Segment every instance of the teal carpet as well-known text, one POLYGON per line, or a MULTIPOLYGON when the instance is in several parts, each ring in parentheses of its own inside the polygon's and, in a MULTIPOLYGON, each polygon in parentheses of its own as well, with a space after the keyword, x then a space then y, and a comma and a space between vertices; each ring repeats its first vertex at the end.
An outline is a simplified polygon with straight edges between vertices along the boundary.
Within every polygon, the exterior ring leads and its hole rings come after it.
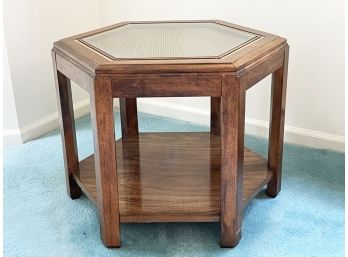
MULTIPOLYGON (((344 256, 344 154, 323 150, 318 150, 291 145, 285 145, 284 153, 283 186, 280 195, 274 199, 268 198, 263 191, 254 199, 244 212, 242 238, 238 246, 232 249, 220 249, 219 244, 219 223, 193 223, 121 224, 122 249, 106 249, 100 241, 97 211, 85 196, 73 201, 66 195, 61 140, 57 129, 40 138, 19 146, 6 147, 4 151, 4 257, 36 257, 151 256, 243 256, 247 257, 270 256, 293 256, 297 257, 322 256, 329 257, 344 256)), ((208 128, 184 122, 140 114, 140 131, 207 131, 208 128)), ((78 144, 80 160, 93 153, 92 135, 89 116, 77 121, 78 144)), ((246 145, 263 156, 267 156, 267 142, 263 139, 247 136, 246 145)), ((115 134, 120 137, 119 125, 115 134)), ((117 113, 117 125, 120 119, 117 113)))

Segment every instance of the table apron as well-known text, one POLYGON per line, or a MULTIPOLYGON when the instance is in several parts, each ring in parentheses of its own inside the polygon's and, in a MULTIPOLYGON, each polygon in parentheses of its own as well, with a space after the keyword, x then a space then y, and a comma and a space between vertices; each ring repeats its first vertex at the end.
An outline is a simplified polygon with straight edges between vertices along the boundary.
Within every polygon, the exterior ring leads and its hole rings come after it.
POLYGON ((84 89, 89 92, 90 88, 93 84, 93 80, 94 80, 91 76, 81 69, 63 57, 58 54, 56 54, 56 64, 57 70, 64 74, 67 77, 84 89))
POLYGON ((274 72, 278 69, 283 66, 284 58, 284 47, 281 47, 269 53, 263 57, 252 63, 244 69, 244 74, 246 81, 246 89, 248 89, 267 76, 274 72))
POLYGON ((221 97, 221 75, 219 74, 182 73, 168 73, 166 74, 148 74, 128 75, 112 76, 112 91, 113 97, 155 97, 157 96, 166 97, 195 96, 206 96, 221 97))

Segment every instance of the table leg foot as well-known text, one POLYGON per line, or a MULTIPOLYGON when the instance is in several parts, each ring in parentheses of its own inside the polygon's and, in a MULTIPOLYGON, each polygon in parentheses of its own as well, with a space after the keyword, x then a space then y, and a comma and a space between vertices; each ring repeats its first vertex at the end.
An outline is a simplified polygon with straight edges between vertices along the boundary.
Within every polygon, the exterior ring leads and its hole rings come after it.
POLYGON ((229 235, 224 235, 226 236, 221 235, 220 246, 220 247, 225 248, 232 248, 236 246, 239 242, 241 238, 241 230, 239 229, 236 233, 229 235))
POLYGON ((69 189, 68 194, 72 200, 80 198, 81 194, 81 190, 77 183, 76 182, 71 176, 69 179, 70 183, 69 181, 69 189))
POLYGON ((102 232, 101 237, 102 241, 105 247, 106 246, 108 248, 119 248, 121 247, 120 236, 118 235, 111 236, 105 235, 104 236, 102 232))

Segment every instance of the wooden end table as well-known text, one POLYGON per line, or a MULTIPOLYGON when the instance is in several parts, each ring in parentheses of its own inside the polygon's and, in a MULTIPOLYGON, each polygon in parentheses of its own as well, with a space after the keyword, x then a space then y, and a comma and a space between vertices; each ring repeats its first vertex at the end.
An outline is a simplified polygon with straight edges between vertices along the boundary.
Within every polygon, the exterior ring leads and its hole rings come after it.
POLYGON ((267 183, 267 194, 273 198, 280 192, 287 72, 289 48, 285 38, 218 20, 204 21, 125 22, 67 38, 54 43, 52 51, 64 154, 67 191, 72 199, 80 197, 82 191, 99 208, 101 237, 107 247, 120 247, 120 222, 221 222, 221 247, 234 247, 240 239, 243 209, 267 183), (211 131, 204 133, 138 133, 136 97, 184 97, 189 96, 211 96, 211 131), (268 161, 244 147, 245 101, 245 91, 272 72, 271 108, 268 161), (83 160, 78 160, 70 79, 89 92, 94 140, 94 154, 83 160), (122 138, 115 142, 113 98, 120 98, 122 138))

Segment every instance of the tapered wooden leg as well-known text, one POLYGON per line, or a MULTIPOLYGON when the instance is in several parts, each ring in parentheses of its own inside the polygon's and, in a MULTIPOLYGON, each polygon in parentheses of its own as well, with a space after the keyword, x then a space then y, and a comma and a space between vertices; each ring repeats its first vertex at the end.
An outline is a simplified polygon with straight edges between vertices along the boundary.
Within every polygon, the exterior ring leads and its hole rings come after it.
POLYGON ((238 244, 241 237, 241 230, 243 206, 243 174, 244 152, 244 135, 245 101, 245 87, 243 78, 233 77, 232 74, 223 74, 221 105, 221 222, 221 238, 220 245, 223 247, 232 247, 238 244))
POLYGON ((75 126, 74 117, 72 96, 70 80, 63 74, 56 70, 55 54, 53 52, 52 55, 54 66, 54 71, 57 96, 58 107, 60 127, 62 139, 64 158, 65 169, 66 185, 68 195, 73 199, 79 198, 81 194, 81 190, 73 178, 73 173, 77 173, 79 169, 79 165, 77 148, 75 126))
POLYGON ((267 186, 267 194, 272 197, 276 197, 281 189, 282 158, 283 152, 284 124, 285 113, 286 93, 287 80, 288 58, 289 49, 287 45, 284 52, 284 63, 282 67, 274 72, 272 76, 271 110, 270 121, 269 142, 268 159, 268 163, 269 169, 273 171, 273 177, 269 182, 267 186))
POLYGON ((212 134, 214 134, 219 135, 220 133, 220 108, 221 98, 219 97, 211 97, 211 113, 210 126, 210 130, 212 134))
POLYGON ((106 78, 96 78, 93 87, 90 93, 91 111, 94 139, 94 150, 96 179, 97 203, 99 211, 100 219, 101 236, 104 244, 109 247, 120 247, 119 205, 118 198, 118 185, 116 165, 116 159, 115 138, 114 125, 113 102, 111 87, 111 80, 106 78))
POLYGON ((137 103, 136 98, 119 98, 120 106, 120 114, 121 120, 122 136, 124 137, 129 136, 133 136, 138 134, 138 128, 137 107, 137 103))

